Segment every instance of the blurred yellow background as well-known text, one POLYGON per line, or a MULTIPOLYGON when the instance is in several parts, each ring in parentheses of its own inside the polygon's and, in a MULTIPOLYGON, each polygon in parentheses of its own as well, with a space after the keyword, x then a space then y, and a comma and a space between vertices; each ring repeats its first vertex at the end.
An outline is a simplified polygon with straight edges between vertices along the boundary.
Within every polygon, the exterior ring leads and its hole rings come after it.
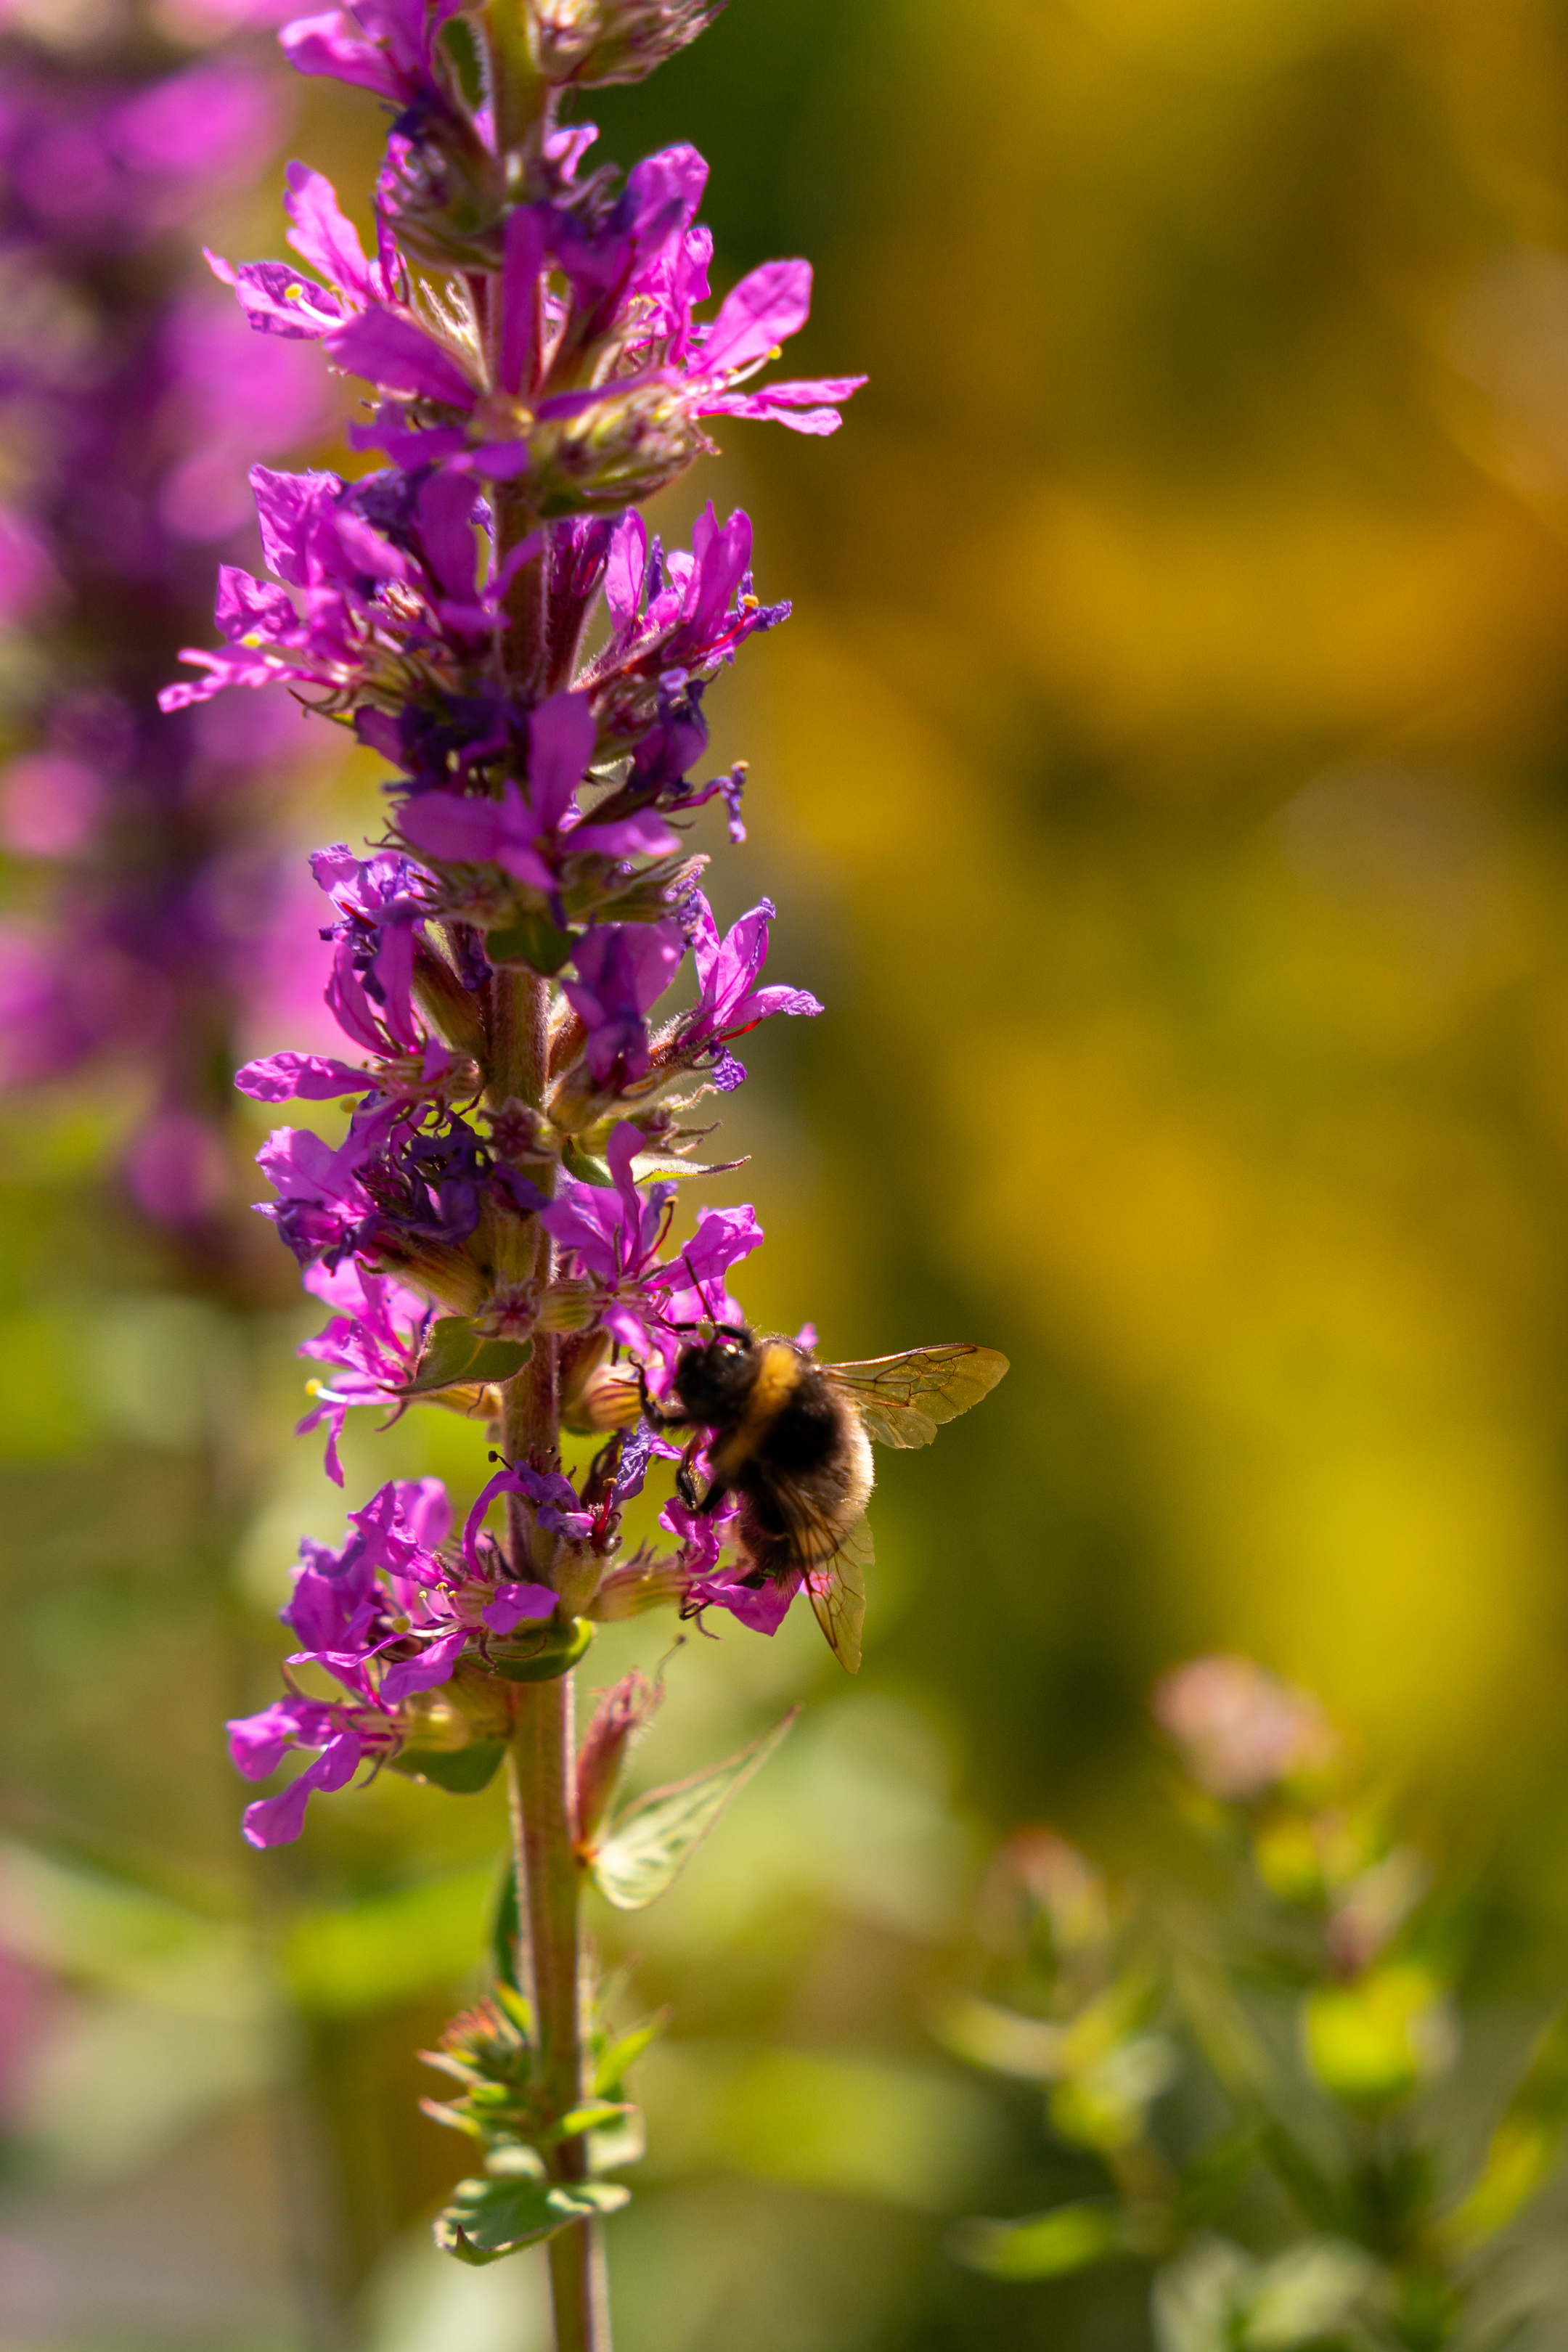
MULTIPOLYGON (((817 991, 826 1017, 757 1034, 722 1136, 769 1234, 740 1292, 759 1324, 817 1323, 829 1356, 969 1337, 1005 1349, 1013 1374, 982 1412, 883 1470, 865 1673, 847 1685, 807 1625, 680 1651, 644 1779, 705 1763, 805 1696, 805 1719, 662 1907, 599 1930, 638 1970, 627 2013, 669 2000, 676 2025, 644 2073, 652 2153, 613 2243, 626 2352, 938 2352, 1145 2343, 1134 2287, 999 2289, 951 2270, 942 2218, 991 2198, 1026 2204, 1041 2159, 1014 2115, 935 2048, 923 2020, 963 1937, 978 1860, 1004 1829, 1049 1820, 1117 1862, 1155 1838, 1142 1699, 1156 1671, 1203 1648, 1238 1648, 1323 1691, 1463 1858, 1497 1854, 1515 1997, 1568 1978, 1564 1593, 1568 1485, 1568 18, 1547 0, 741 0, 655 80, 589 109, 616 161, 685 138, 708 154, 720 285, 775 253, 814 257, 818 303, 791 371, 870 373, 831 443, 738 424, 659 518, 674 532, 707 496, 753 514, 761 593, 796 604, 712 695, 716 758, 750 757, 750 845, 715 856, 720 910, 778 899, 772 975, 817 991)), ((0 1522, 6 1531, 7 1945, 40 2055, 16 2094, 0 2268, 4 2352, 525 2352, 540 2340, 533 2268, 437 2269, 424 2217, 464 2157, 417 2114, 413 2044, 434 2034, 479 1954, 501 1808, 391 1781, 317 1807, 299 1853, 244 1853, 220 1718, 270 1695, 294 1538, 338 1536, 343 1504, 289 1434, 306 1374, 282 1252, 264 1312, 195 1296, 94 1186, 123 1078, 5 1110, 0 1522)), ((436 1468, 470 1493, 485 1468, 480 1433, 420 1412, 346 1448, 351 1507, 382 1477, 436 1468)), ((294 151, 332 173, 361 216, 380 123, 368 97, 315 83, 299 91, 294 151)), ((374 763, 307 777, 289 806, 301 845, 374 823, 374 763)), ((280 250, 276 199, 262 190, 210 231, 242 257, 280 250)), ((670 1629, 644 1621, 600 1640, 587 1681, 660 1658, 670 1629)))

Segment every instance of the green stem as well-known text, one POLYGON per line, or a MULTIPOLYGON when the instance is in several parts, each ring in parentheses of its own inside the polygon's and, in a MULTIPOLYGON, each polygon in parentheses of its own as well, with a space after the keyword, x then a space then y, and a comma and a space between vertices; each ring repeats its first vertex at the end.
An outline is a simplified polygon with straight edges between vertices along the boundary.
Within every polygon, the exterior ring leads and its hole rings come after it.
POLYGON ((497 150, 503 156, 521 148, 548 118, 554 94, 534 70, 523 0, 490 0, 484 15, 497 150))
MULTIPOLYGON (((559 2116, 584 2097, 584 1975, 580 1917, 583 1874, 575 1853, 574 1677, 520 1685, 509 1772, 520 1911, 526 1927, 526 1973, 533 2007, 539 2086, 548 2112, 559 2116)), ((551 991, 548 983, 527 973, 501 970, 491 981, 488 1007, 487 1093, 493 1107, 512 1097, 540 1109, 546 1089, 551 991)), ((552 94, 533 70, 522 0, 490 0, 484 16, 498 152, 519 160, 525 184, 532 147, 548 127, 552 94)), ((608 2305, 600 2226, 584 2221, 557 2233, 548 2242, 556 2352, 611 2352, 608 2305)), ((500 1443, 507 1461, 553 1469, 561 1453, 557 1340, 536 1332, 532 1357, 506 1388, 500 1443)), ((546 561, 537 555, 510 583, 498 648, 500 668, 511 693, 531 703, 548 691, 545 617, 546 561)), ((521 1580, 552 1580, 555 1538, 540 1533, 522 1497, 509 1499, 509 1542, 513 1570, 521 1580)), ((536 530, 538 520, 521 486, 496 486, 497 562, 536 530)), ((548 2157, 552 2177, 563 2182, 585 2177, 588 2150, 581 2137, 553 2144, 548 2157)), ((479 310, 494 371, 500 323, 493 283, 479 310)), ((549 1273, 549 1238, 536 1226, 535 1271, 542 1278, 549 1273)))
MULTIPOLYGON (((582 1873, 575 1851, 574 1677, 571 1673, 544 1683, 520 1685, 509 1772, 520 1909, 527 1932, 526 1974, 533 2007, 541 2091, 548 2112, 557 2116, 582 2103, 588 2087, 584 2078, 584 1974, 580 1916, 582 1873)), ((558 2233, 548 2242, 557 2352, 610 2352, 611 2340, 601 2225, 584 2221, 558 2233)), ((553 1341, 536 1336, 534 1360, 508 1385, 502 1442, 508 1459, 553 1461, 558 1443, 558 1397, 553 1341)), ((522 1499, 512 1497, 510 1531, 513 1565, 520 1577, 544 1572, 555 1545, 534 1529, 522 1499)), ((550 2152, 551 2177, 564 2181, 584 2178, 587 2144, 580 2137, 556 2144, 550 2152)))
MULTIPOLYGON (((530 1980, 539 2052, 539 2081, 552 2112, 562 2113, 583 2101, 588 2087, 584 2076, 582 1963, 579 1926, 581 1873, 574 1848, 574 1678, 571 1675, 520 1688, 518 1717, 510 1752, 512 1808, 521 1897, 528 1927, 530 1980)), ((601 2227, 585 2221, 559 2232, 548 2243, 557 2352, 609 2352, 611 2339, 601 2227)), ((586 2143, 581 2137, 558 2143, 549 2151, 551 2178, 563 2181, 581 2180, 586 2173, 586 2143)))

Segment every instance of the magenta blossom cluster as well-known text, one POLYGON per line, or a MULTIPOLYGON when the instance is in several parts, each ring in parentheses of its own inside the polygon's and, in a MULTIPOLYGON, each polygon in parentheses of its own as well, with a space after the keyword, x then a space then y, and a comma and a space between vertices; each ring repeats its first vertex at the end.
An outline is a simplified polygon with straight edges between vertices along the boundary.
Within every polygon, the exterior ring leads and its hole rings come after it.
MULTIPOLYGON (((280 1126, 261 1149, 270 1218, 331 1320, 305 1350, 322 1368, 302 1430, 324 1431, 332 1478, 346 1415, 433 1401, 491 1422, 500 1466, 454 1543, 449 1504, 432 1484, 383 1486, 337 1551, 308 1545, 286 1614, 305 1687, 230 1729, 240 1768, 259 1779, 291 1748, 317 1754, 300 1779, 247 1814, 258 1843, 297 1834, 310 1790, 341 1786, 363 1761, 441 1777, 429 1758, 488 1747, 523 1683, 567 1670, 597 1621, 669 1601, 774 1632, 802 1580, 759 1580, 736 1555, 734 1508, 666 1507, 667 1546, 620 1558, 620 1515, 656 1456, 679 1451, 643 1418, 644 1399, 666 1399, 692 1330, 742 1322, 730 1280, 763 1236, 750 1206, 679 1209, 681 1180, 722 1171, 695 1155, 713 1124, 700 1110, 743 1082, 741 1040, 768 1017, 816 1014, 814 995, 767 977, 771 902, 721 924, 708 899, 690 828, 710 802, 740 844, 744 766, 710 772, 704 689, 746 643, 787 617, 755 588, 750 520, 704 507, 685 546, 665 547, 636 509, 708 450, 716 419, 771 420, 825 435, 860 378, 756 381, 808 316, 812 274, 805 261, 769 262, 712 301, 700 156, 678 145, 618 175, 587 167, 594 129, 559 119, 565 89, 637 76, 701 27, 710 9, 648 0, 543 1, 458 22, 449 0, 361 0, 283 30, 295 65, 363 86, 395 108, 369 253, 324 179, 300 163, 288 172, 290 262, 208 259, 265 343, 310 344, 370 391, 351 436, 366 471, 251 472, 268 577, 225 564, 216 607, 221 644, 187 652, 198 677, 164 690, 169 711, 205 707, 222 688, 286 686, 380 756, 387 769, 385 835, 363 856, 340 844, 313 858, 337 1049, 273 1052, 240 1070, 238 1087, 258 1103, 346 1104, 347 1127, 280 1126), (562 1432, 597 1442, 591 1469, 574 1487, 561 1464, 562 1432)), ((707 1477, 696 1445, 681 1485, 707 1477)))
POLYGON ((297 753, 299 717, 280 689, 247 707, 160 718, 156 692, 206 605, 214 551, 246 554, 256 540, 246 474, 257 454, 283 454, 319 431, 330 408, 324 385, 297 346, 257 341, 205 280, 186 225, 221 192, 253 181, 281 133, 279 91, 255 55, 232 49, 150 74, 143 55, 73 57, 11 36, 0 40, 0 222, 7 298, 0 321, 0 444, 8 454, 0 513, 0 618, 27 650, 8 668, 0 780, 0 847, 6 853, 5 907, 0 917, 0 1086, 28 1087, 86 1066, 150 1073, 152 1084, 132 1111, 123 1173, 142 1211, 185 1235, 205 1264, 222 1248, 232 1118, 220 1075, 247 1014, 274 992, 276 926, 296 896, 268 832, 283 752, 297 753))

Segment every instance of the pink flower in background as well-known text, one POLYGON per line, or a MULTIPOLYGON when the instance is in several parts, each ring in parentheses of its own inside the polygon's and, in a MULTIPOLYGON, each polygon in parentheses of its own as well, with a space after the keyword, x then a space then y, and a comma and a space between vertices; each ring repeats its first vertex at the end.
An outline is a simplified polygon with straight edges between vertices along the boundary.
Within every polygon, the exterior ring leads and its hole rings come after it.
POLYGON ((1178 1744, 1189 1770, 1211 1793, 1228 1800, 1247 1801, 1285 1780, 1326 1767, 1337 1753, 1338 1740, 1321 1702, 1313 1695, 1284 1683, 1250 1660, 1240 1656, 1213 1655, 1193 1661, 1164 1676, 1155 1688, 1152 1707, 1156 1719, 1178 1744))

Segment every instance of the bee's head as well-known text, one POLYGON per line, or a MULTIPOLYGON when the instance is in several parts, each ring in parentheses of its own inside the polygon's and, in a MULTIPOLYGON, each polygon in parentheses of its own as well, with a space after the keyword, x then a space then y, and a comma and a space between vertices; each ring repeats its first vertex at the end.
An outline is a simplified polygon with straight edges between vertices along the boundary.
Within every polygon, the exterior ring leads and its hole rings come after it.
POLYGON ((755 1378, 757 1350, 752 1334, 745 1327, 718 1326, 713 1339, 689 1346, 681 1351, 675 1368, 674 1387, 686 1412, 698 1420, 717 1421, 742 1410, 755 1378))

